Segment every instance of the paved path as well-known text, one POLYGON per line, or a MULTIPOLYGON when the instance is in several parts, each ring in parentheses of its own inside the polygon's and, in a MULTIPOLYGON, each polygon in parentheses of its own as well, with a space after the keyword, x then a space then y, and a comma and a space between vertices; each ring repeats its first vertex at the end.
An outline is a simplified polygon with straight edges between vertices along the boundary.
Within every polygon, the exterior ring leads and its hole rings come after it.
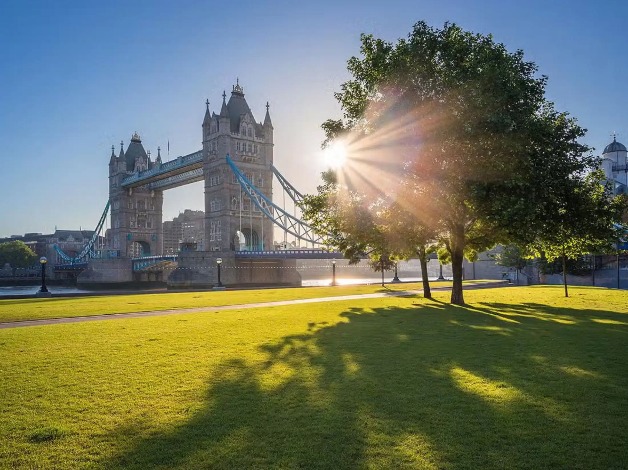
MULTIPOLYGON (((18 321, 12 322, 0 322, 0 329, 4 329, 57 324, 76 323, 92 321, 113 320, 149 317, 179 314, 245 309, 314 303, 376 298, 409 296, 422 293, 422 290, 408 290, 406 291, 394 291, 366 294, 358 294, 341 296, 286 300, 267 302, 190 308, 132 312, 128 313, 104 314, 85 316, 18 321)), ((469 284, 464 289, 472 289, 503 286, 503 283, 469 284)), ((432 288, 432 291, 443 290, 450 290, 449 286, 441 288, 432 288)))

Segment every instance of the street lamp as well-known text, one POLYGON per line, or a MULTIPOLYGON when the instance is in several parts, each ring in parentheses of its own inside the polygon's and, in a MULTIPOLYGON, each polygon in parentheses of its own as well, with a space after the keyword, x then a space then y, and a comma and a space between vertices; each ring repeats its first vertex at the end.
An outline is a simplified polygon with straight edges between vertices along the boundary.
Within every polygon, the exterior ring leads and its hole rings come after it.
POLYGON ((45 256, 42 256, 39 261, 41 265, 42 270, 41 271, 41 287, 38 293, 44 295, 49 294, 49 292, 46 286, 45 278, 46 272, 45 267, 46 269, 47 259, 45 256))
POLYGON ((394 276, 391 282, 394 283, 399 283, 401 282, 398 276, 398 264, 399 263, 395 262, 394 267, 394 276))
POLYGON ((217 276, 218 280, 217 287, 223 287, 222 283, 221 282, 221 270, 222 258, 218 258, 216 259, 217 269, 217 276))
POLYGON ((332 281, 331 285, 334 286, 336 286, 337 285, 336 280, 336 259, 332 260, 332 281))

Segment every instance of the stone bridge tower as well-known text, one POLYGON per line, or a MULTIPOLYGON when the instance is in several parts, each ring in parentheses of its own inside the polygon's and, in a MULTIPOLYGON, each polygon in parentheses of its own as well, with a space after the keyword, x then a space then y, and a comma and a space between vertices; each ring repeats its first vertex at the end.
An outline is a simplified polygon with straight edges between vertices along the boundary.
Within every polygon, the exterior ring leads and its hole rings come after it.
POLYGON ((120 154, 116 157, 113 146, 109 167, 109 196, 111 216, 111 226, 108 237, 108 246, 113 250, 119 252, 119 256, 123 258, 154 255, 161 255, 163 247, 162 209, 163 199, 163 192, 150 190, 145 186, 129 189, 121 188, 122 181, 128 176, 136 172, 152 168, 154 164, 161 164, 160 150, 155 163, 151 161, 150 154, 145 151, 139 135, 135 132, 125 153, 121 142, 120 154))
POLYGON ((208 101, 202 126, 204 163, 203 168, 205 187, 205 246, 208 251, 236 251, 242 248, 249 250, 273 250, 273 222, 263 215, 242 190, 225 158, 227 153, 246 177, 270 199, 272 199, 273 128, 267 102, 264 122, 256 122, 244 96, 244 91, 237 81, 227 102, 224 91, 220 114, 211 113, 208 101))

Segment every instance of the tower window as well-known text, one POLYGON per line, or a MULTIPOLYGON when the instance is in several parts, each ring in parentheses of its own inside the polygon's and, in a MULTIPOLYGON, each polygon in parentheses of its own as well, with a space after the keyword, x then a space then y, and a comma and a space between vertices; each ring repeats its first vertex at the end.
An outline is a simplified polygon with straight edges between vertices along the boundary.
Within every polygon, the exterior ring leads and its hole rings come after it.
POLYGON ((210 241, 221 241, 221 221, 219 220, 217 221, 211 221, 210 224, 210 241))
POLYGON ((219 199, 215 199, 210 202, 210 211, 219 211, 221 208, 221 202, 219 199))

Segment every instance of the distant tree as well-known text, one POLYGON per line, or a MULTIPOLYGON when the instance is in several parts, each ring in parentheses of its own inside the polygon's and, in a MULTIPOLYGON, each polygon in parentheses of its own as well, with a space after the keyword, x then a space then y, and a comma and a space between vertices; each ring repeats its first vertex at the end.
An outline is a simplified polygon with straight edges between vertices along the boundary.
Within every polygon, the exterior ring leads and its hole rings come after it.
POLYGON ((23 268, 32 266, 36 262, 37 256, 35 252, 27 245, 22 240, 9 241, 11 242, 0 243, 0 266, 4 266, 7 262, 13 269, 13 274, 15 274, 17 268, 23 268))
POLYGON ((397 259, 401 259, 406 260, 411 258, 415 258, 419 260, 420 264, 423 292, 424 298, 431 298, 431 291, 429 280, 427 265, 429 260, 428 256, 434 247, 436 238, 436 234, 434 230, 428 226, 418 221, 414 214, 408 211, 397 202, 389 204, 383 213, 383 217, 385 221, 383 225, 388 245, 391 251, 397 259))
MULTIPOLYGON (((445 254, 440 259, 450 259, 453 273, 452 304, 463 304, 462 271, 463 258, 474 259, 478 252, 512 239, 523 246, 542 238, 544 218, 553 216, 554 192, 566 179, 576 181, 594 167, 593 158, 583 156, 589 149, 576 141, 585 133, 574 120, 559 112, 544 98, 546 77, 536 77, 537 66, 524 60, 522 51, 510 53, 490 37, 466 32, 454 24, 446 23, 442 29, 431 28, 425 22, 418 22, 408 37, 393 44, 366 34, 362 36, 361 58, 352 57, 347 64, 353 79, 344 83, 336 96, 344 112, 343 119, 326 121, 322 126, 326 134, 325 145, 343 140, 348 143, 354 175, 347 169, 338 172, 348 186, 358 191, 343 193, 348 198, 357 193, 363 209, 372 210, 380 204, 396 203, 413 215, 417 224, 430 230, 445 254)), ((338 216, 338 198, 320 201, 319 209, 338 216)), ((358 235, 354 240, 357 246, 361 240, 358 235)))
POLYGON ((555 193, 554 204, 542 229, 536 232, 536 239, 527 245, 533 255, 543 257, 550 262, 561 259, 565 298, 569 296, 566 277, 568 259, 575 259, 586 254, 608 252, 613 250, 620 237, 619 231, 615 228, 626 208, 626 199, 622 197, 612 197, 609 188, 603 185, 603 174, 598 170, 578 179, 568 180, 559 188, 555 189, 561 193, 555 193))
POLYGON ((496 265, 515 269, 517 278, 516 279, 517 285, 519 281, 519 274, 530 262, 524 251, 519 247, 515 245, 506 245, 501 252, 495 254, 494 258, 496 265))

